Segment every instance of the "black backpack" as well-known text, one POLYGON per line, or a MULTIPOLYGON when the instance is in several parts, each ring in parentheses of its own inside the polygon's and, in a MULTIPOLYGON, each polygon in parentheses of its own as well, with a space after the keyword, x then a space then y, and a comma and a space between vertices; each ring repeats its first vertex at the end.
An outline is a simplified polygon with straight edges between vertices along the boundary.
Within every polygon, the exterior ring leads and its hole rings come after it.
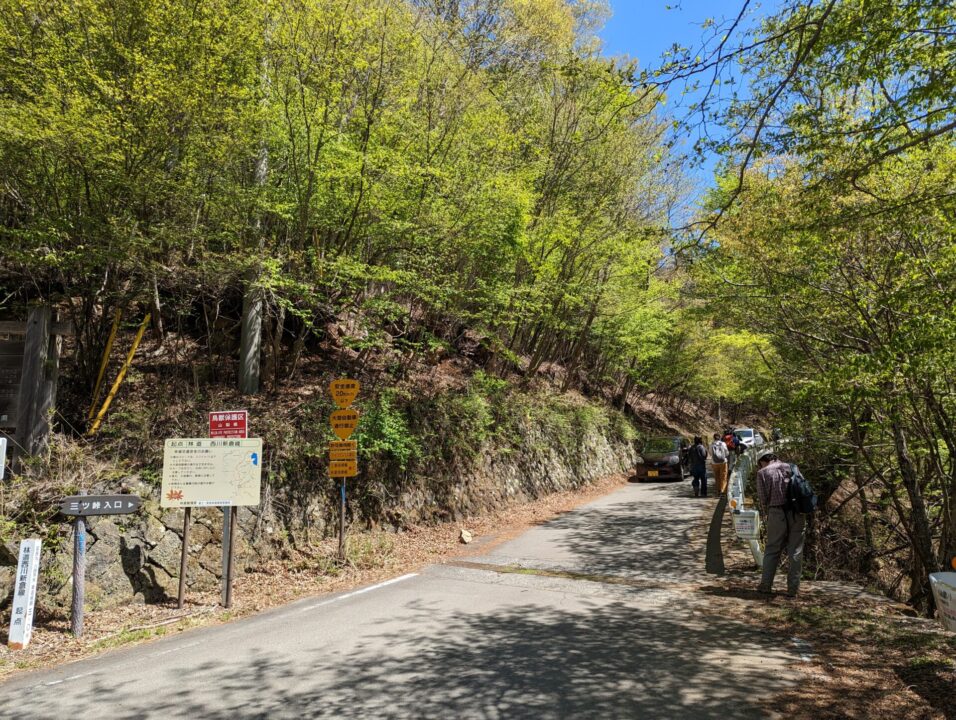
POLYGON ((818 503, 818 498, 810 484, 802 474, 796 465, 790 464, 791 476, 787 491, 787 502, 786 509, 792 512, 807 514, 813 513, 818 503))

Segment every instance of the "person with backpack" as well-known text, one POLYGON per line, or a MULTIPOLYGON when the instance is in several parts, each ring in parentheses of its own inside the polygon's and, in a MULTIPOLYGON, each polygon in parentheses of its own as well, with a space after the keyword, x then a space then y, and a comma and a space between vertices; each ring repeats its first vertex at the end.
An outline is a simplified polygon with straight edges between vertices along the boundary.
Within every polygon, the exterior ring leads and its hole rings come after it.
POLYGON ((694 497, 707 497, 706 465, 708 453, 706 448, 703 443, 702 437, 695 435, 694 442, 689 451, 689 462, 692 479, 692 485, 694 492, 694 497))
POLYGON ((812 512, 816 504, 816 497, 797 467, 783 462, 771 451, 762 453, 758 459, 757 488, 758 500, 766 518, 767 538, 764 554, 761 580, 757 590, 762 593, 771 593, 773 582, 784 548, 789 560, 789 568, 787 578, 787 595, 795 598, 800 584, 807 515, 812 512))
POLYGON ((730 452, 726 444, 721 438, 720 434, 715 432, 713 435, 713 443, 711 444, 710 451, 716 490, 718 494, 726 493, 728 480, 728 460, 730 452))

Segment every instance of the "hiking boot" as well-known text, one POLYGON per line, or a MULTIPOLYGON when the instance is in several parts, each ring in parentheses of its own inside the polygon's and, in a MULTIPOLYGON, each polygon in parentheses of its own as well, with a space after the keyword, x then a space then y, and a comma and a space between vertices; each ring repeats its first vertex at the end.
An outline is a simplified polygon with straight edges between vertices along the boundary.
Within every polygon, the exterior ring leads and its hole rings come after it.
POLYGON ((756 592, 763 595, 772 595, 772 589, 767 587, 757 585, 756 592))

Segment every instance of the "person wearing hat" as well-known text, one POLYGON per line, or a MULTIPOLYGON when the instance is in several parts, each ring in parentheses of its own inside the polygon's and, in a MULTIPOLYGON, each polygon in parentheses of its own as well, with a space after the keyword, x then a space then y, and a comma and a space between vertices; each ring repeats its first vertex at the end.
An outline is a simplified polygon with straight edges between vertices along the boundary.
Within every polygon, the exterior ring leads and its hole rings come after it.
POLYGON ((789 565, 787 580, 787 596, 795 597, 799 589, 801 573, 806 521, 806 516, 788 507, 787 496, 792 472, 789 465, 779 460, 771 450, 761 454, 758 459, 757 488, 758 500, 766 518, 767 540, 764 555, 761 580, 757 590, 762 593, 771 593, 773 582, 782 553, 786 549, 789 565))

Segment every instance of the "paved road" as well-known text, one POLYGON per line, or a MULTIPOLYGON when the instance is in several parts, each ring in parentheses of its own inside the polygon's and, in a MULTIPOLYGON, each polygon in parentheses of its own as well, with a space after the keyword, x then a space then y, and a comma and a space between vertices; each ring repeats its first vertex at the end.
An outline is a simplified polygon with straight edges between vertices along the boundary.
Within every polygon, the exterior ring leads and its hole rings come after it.
POLYGON ((718 620, 707 614, 707 596, 692 589, 702 580, 703 550, 690 551, 693 532, 702 532, 712 502, 687 498, 687 484, 675 485, 631 485, 458 565, 430 566, 418 574, 343 595, 307 600, 242 621, 192 632, 51 671, 20 676, 0 687, 0 718, 207 718, 229 720, 240 718, 737 718, 762 717, 756 702, 781 686, 784 667, 797 656, 787 645, 728 618, 718 620))

